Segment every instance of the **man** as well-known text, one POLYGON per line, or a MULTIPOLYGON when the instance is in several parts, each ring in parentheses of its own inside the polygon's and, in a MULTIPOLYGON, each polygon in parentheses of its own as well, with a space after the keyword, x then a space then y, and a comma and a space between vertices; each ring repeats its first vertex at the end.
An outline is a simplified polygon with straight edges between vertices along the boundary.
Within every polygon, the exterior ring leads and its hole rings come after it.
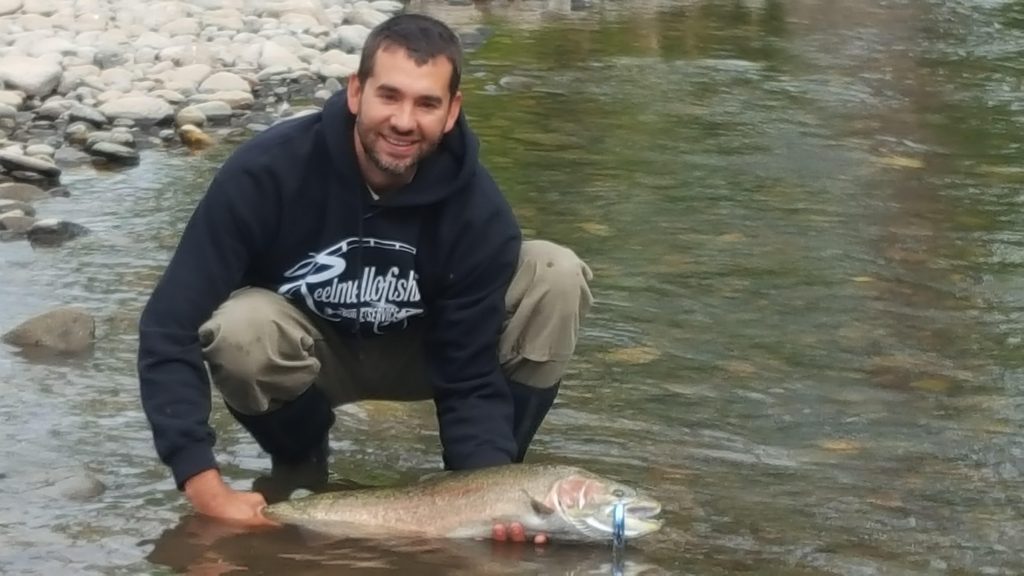
MULTIPOLYGON (((270 522, 260 516, 264 495, 230 489, 222 480, 213 454, 214 434, 209 424, 211 379, 232 415, 271 457, 272 475, 311 469, 326 477, 328 433, 335 420, 333 407, 362 399, 434 400, 446 469, 465 469, 520 462, 555 397, 582 320, 591 304, 589 268, 567 249, 545 241, 523 241, 513 214, 478 157, 478 143, 461 111, 461 50, 457 37, 444 24, 422 15, 395 16, 372 31, 365 44, 359 70, 320 113, 282 123, 241 145, 216 175, 183 232, 180 243, 141 317, 139 361, 141 396, 159 455, 196 510, 209 516, 252 525, 270 522)), ((524 539, 521 526, 496 526, 495 538, 524 539)))

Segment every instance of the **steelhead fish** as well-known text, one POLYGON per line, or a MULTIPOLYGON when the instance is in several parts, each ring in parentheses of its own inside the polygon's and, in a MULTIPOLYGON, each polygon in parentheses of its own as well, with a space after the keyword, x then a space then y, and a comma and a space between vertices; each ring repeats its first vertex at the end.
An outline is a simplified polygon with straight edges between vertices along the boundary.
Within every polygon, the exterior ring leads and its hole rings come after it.
POLYGON ((520 522, 529 534, 544 533, 553 541, 602 542, 613 539, 613 513, 616 503, 624 504, 624 534, 627 541, 653 533, 661 528, 662 522, 654 517, 661 512, 661 504, 630 487, 573 466, 534 464, 514 464, 468 471, 452 471, 433 474, 417 482, 399 487, 380 487, 314 494, 273 504, 264 509, 264 515, 274 521, 337 537, 370 538, 416 537, 421 538, 489 538, 496 523, 520 522))

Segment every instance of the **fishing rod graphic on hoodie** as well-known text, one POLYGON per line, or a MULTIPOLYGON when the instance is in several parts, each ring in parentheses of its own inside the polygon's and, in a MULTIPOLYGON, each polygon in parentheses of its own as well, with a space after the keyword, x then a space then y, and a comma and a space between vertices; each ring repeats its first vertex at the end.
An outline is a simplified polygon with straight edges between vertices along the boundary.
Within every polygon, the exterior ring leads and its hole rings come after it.
POLYGON ((381 333, 389 327, 404 327, 407 318, 423 313, 420 291, 414 266, 415 247, 392 240, 350 237, 303 261, 284 273, 286 278, 298 278, 282 285, 277 292, 283 296, 295 299, 297 293, 302 297, 309 309, 325 319, 333 321, 358 319, 360 323, 372 324, 375 333, 381 333), (351 267, 352 258, 344 257, 352 250, 362 250, 365 254, 351 267))

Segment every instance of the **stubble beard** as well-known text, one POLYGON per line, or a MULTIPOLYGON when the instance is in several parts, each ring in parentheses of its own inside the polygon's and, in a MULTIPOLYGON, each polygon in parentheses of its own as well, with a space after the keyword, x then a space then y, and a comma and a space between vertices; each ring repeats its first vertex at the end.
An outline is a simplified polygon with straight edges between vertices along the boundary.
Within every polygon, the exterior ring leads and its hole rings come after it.
POLYGON ((373 130, 368 129, 357 122, 357 128, 356 132, 365 155, 372 165, 384 174, 393 177, 403 177, 416 167, 421 160, 436 150, 440 143, 441 136, 432 141, 420 140, 421 147, 408 161, 402 162, 389 160, 378 153, 372 144, 383 142, 383 135, 373 130))

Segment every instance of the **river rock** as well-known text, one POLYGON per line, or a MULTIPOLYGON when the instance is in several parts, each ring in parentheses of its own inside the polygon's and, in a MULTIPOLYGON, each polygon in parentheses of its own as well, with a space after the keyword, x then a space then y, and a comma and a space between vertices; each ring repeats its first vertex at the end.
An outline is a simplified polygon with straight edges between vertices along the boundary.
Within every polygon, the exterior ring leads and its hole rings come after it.
POLYGON ((388 15, 384 13, 367 6, 362 6, 356 5, 347 16, 347 20, 352 23, 364 26, 371 29, 388 19, 388 15))
POLYGON ((364 44, 371 30, 370 28, 359 24, 345 24, 338 27, 328 39, 326 44, 328 48, 337 49, 350 53, 358 52, 364 44))
POLYGON ((170 90, 183 94, 190 94, 196 92, 199 86, 212 72, 211 66, 204 64, 191 64, 175 68, 173 64, 168 68, 162 68, 158 65, 153 67, 148 73, 149 77, 162 83, 163 89, 170 90))
POLYGON ((0 80, 4 83, 5 87, 19 90, 30 96, 44 96, 52 93, 59 84, 63 73, 63 67, 49 59, 23 56, 6 56, 0 60, 0 80))
POLYGON ((111 119, 126 118, 142 124, 158 124, 173 118, 174 108, 165 100, 150 96, 128 96, 112 100, 100 106, 99 111, 107 117, 111 119))
POLYGON ((22 0, 0 0, 0 16, 5 16, 17 13, 22 8, 22 0))
MULTIPOLYGON (((189 106, 182 109, 176 114, 175 121, 175 125, 179 127, 186 125, 193 125, 199 127, 206 125, 207 118, 203 112, 196 106, 189 106)), ((230 115, 230 107, 224 103, 220 103, 228 108, 229 117, 230 115)))
MULTIPOLYGON (((23 92, 11 90, 0 90, 0 104, 4 104, 12 107, 18 109, 22 107, 24 101, 25 95, 23 92)), ((0 85, 2 85, 2 81, 0 81, 0 85)))
POLYGON ((32 244, 44 246, 56 246, 68 241, 88 234, 89 230, 84 226, 68 221, 51 218, 37 221, 27 233, 28 239, 32 244))
POLYGON ((115 131, 103 131, 90 134, 84 145, 85 150, 90 150, 97 145, 101 143, 110 143, 132 148, 136 145, 134 136, 131 132, 115 131))
POLYGON ((45 191, 38 187, 29 184, 13 183, 0 184, 0 199, 12 200, 23 202, 30 202, 50 197, 45 191))
POLYGON ((94 340, 96 323, 94 317, 81 307, 67 306, 55 309, 25 321, 5 334, 2 339, 4 343, 22 348, 45 349, 60 353, 76 353, 84 351, 90 347, 94 340))
POLYGON ((58 149, 54 155, 54 159, 55 163, 61 166, 72 167, 85 165, 91 162, 92 158, 89 154, 70 146, 65 146, 58 149))
POLYGON ((33 206, 23 201, 8 199, 0 199, 0 215, 11 214, 16 212, 28 216, 35 216, 36 212, 33 206))
POLYGON ((191 97, 190 101, 197 103, 212 102, 219 102, 227 104, 231 109, 247 109, 252 107, 255 101, 254 97, 251 93, 243 91, 226 91, 224 92, 218 92, 210 94, 197 94, 191 97))
POLYGON ((14 213, 0 215, 0 231, 5 232, 5 238, 17 238, 26 235, 27 231, 33 226, 36 221, 34 217, 21 214, 19 210, 14 213))
POLYGON ((42 118, 48 120, 56 120, 65 114, 75 103, 74 101, 61 99, 57 99, 46 102, 34 111, 37 118, 42 118))
POLYGON ((220 9, 205 11, 200 16, 204 26, 217 28, 222 30, 239 31, 243 29, 245 25, 243 16, 238 10, 231 8, 224 8, 220 9))
POLYGON ((218 72, 211 75, 201 82, 198 88, 198 92, 203 93, 231 92, 236 91, 251 93, 252 89, 251 85, 239 75, 228 72, 218 72))
POLYGON ((85 474, 72 476, 59 481, 53 486, 53 490, 59 495, 70 500, 81 501, 93 500, 103 494, 106 490, 106 486, 101 480, 90 474, 85 474))
POLYGON ((13 172, 27 172, 37 174, 49 178, 58 178, 61 174, 61 169, 51 162, 41 159, 13 153, 9 152, 0 152, 0 165, 13 172))
POLYGON ((99 79, 107 89, 120 91, 126 93, 130 92, 133 88, 134 75, 126 69, 120 68, 109 68, 101 72, 99 79))
POLYGON ((135 149, 110 142, 100 142, 87 149, 90 155, 114 162, 124 164, 137 164, 140 159, 138 152, 135 149))
POLYGON ((332 95, 340 91, 344 88, 339 80, 335 78, 328 78, 324 83, 324 89, 330 92, 332 95))
POLYGON ((0 103, 0 119, 15 119, 18 112, 16 108, 7 104, 0 103))
POLYGON ((74 104, 68 111, 67 116, 69 121, 81 121, 86 122, 98 128, 110 123, 105 115, 95 108, 79 104, 74 104))
POLYGON ((34 144, 26 147, 25 154, 32 157, 43 157, 52 160, 55 150, 53 147, 47 144, 34 144))
POLYGON ((283 46, 275 42, 264 42, 258 64, 261 69, 265 69, 273 67, 284 67, 291 71, 297 70, 305 66, 305 65, 299 57, 283 46))

